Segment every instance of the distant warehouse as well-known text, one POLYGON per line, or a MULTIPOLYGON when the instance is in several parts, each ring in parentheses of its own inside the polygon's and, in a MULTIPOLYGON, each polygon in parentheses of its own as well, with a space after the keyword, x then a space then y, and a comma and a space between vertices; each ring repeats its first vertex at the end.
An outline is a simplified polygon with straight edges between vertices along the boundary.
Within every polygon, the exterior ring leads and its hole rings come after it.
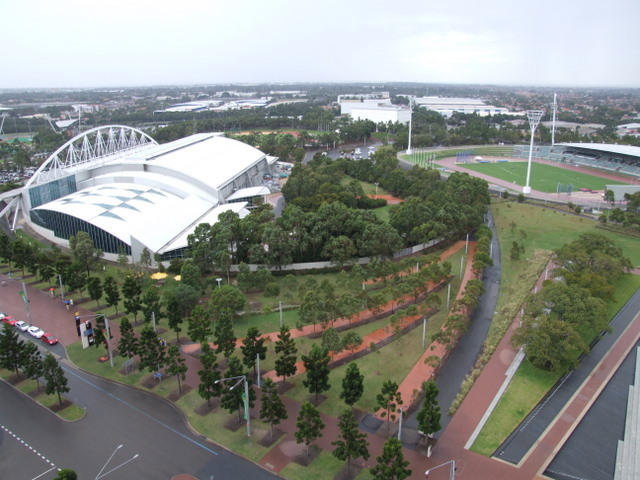
POLYGON ((247 144, 227 138, 221 133, 198 134, 161 145, 141 131, 126 126, 107 126, 89 130, 69 141, 48 158, 23 188, 21 206, 25 220, 36 232, 53 242, 66 246, 70 236, 80 231, 88 231, 97 248, 103 249, 107 258, 115 259, 120 251, 137 260, 145 247, 151 254, 158 254, 164 260, 183 256, 189 234, 202 222, 214 224, 222 212, 232 210, 242 217, 248 214, 252 199, 271 193, 263 179, 276 159, 247 144))

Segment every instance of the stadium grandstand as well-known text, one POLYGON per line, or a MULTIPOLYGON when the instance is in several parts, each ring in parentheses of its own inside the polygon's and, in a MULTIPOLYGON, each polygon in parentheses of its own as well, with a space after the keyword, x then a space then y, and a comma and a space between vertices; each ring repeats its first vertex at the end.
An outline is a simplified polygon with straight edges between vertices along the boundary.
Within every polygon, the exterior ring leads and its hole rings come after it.
MULTIPOLYGON (((564 163, 585 166, 633 176, 640 177, 640 147, 621 145, 586 143, 561 143, 554 146, 534 146, 533 157, 564 163)), ((529 146, 514 146, 514 155, 518 157, 527 158, 529 153, 529 146)))
POLYGON ((201 133, 161 145, 143 132, 130 127, 113 125, 91 129, 69 140, 45 161, 22 189, 2 196, 7 204, 1 214, 14 213, 13 229, 22 211, 23 221, 44 238, 63 246, 68 246, 68 238, 80 231, 86 231, 93 238, 95 246, 103 250, 106 258, 115 260, 122 251, 136 261, 146 247, 151 255, 157 254, 164 261, 183 256, 189 235, 199 223, 215 223, 221 213, 231 210, 243 217, 248 214, 254 199, 268 195, 271 191, 265 184, 265 178, 270 178, 271 166, 277 159, 241 142, 227 138, 221 133, 201 133))

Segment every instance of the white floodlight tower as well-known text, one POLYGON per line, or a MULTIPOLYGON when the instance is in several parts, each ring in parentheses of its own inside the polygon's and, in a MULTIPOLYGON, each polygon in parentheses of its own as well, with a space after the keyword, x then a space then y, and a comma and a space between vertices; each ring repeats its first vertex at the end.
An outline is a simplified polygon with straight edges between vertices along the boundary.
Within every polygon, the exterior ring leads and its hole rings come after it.
POLYGON ((544 111, 540 110, 531 110, 527 111, 527 115, 530 126, 531 132, 530 146, 528 162, 526 181, 526 185, 523 189, 523 194, 528 194, 531 192, 530 181, 530 175, 531 169, 533 148, 534 136, 535 130, 540 121, 540 120, 544 113, 544 111))
POLYGON ((551 131, 552 137, 551 142, 552 144, 552 148, 555 144, 555 129, 556 123, 557 101, 557 95, 558 94, 554 93, 554 98, 553 102, 551 106, 552 108, 552 133, 551 131))
POLYGON ((409 128, 408 143, 408 147, 406 151, 407 156, 412 154, 411 140, 412 132, 412 106, 413 100, 410 96, 409 100, 410 112, 409 128))

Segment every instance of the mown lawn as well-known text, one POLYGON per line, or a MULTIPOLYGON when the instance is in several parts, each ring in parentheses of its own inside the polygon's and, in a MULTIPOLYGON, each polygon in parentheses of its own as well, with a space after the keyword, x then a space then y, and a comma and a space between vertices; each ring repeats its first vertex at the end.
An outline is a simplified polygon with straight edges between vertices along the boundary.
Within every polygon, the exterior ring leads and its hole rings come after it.
POLYGON ((525 258, 535 249, 554 250, 577 239, 583 233, 593 233, 600 234, 614 241, 631 260, 633 265, 640 266, 640 238, 632 236, 620 234, 597 228, 597 221, 547 208, 513 202, 500 202, 492 204, 492 211, 496 225, 500 231, 500 236, 503 265, 503 270, 509 267, 505 263, 509 261, 510 249, 513 241, 525 244, 525 258))
MULTIPOLYGON (((595 190, 604 190, 606 184, 624 184, 624 182, 619 182, 583 173, 577 170, 569 170, 545 164, 534 163, 531 168, 530 185, 533 190, 549 193, 557 193, 558 183, 563 185, 566 190, 568 185, 573 185, 573 191, 583 188, 595 190)), ((467 169, 484 174, 522 186, 526 183, 527 162, 509 162, 505 163, 490 163, 486 164, 472 163, 462 165, 467 169)))

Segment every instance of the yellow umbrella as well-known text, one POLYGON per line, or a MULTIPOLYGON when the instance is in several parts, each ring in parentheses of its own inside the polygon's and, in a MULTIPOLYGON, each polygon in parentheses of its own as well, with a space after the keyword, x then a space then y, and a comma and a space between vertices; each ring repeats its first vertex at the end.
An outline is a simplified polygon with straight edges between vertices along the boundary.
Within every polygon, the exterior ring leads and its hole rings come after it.
POLYGON ((168 275, 167 273, 159 272, 158 272, 151 275, 151 278, 155 280, 160 280, 165 279, 168 275))

